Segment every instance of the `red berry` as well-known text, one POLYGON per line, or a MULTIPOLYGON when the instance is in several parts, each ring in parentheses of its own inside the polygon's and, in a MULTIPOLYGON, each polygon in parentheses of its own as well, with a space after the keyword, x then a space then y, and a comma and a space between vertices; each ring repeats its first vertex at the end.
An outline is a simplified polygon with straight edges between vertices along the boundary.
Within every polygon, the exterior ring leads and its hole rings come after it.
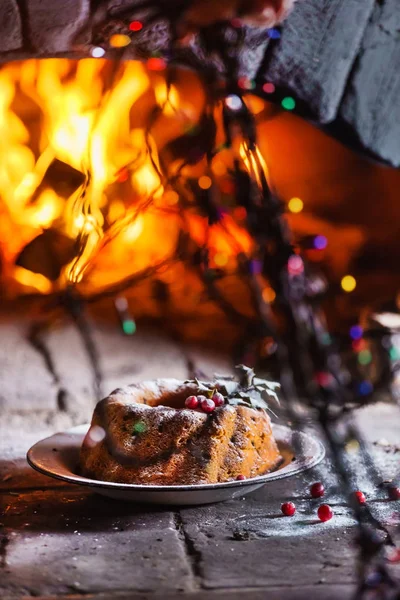
POLYGON ((296 508, 293 502, 286 502, 281 505, 281 510, 284 516, 292 516, 295 514, 296 510, 296 508))
POLYGON ((354 492, 354 495, 359 504, 362 505, 366 504, 366 498, 363 492, 359 491, 355 491, 357 492, 354 492))
POLYGON ((185 401, 185 406, 190 409, 196 409, 199 405, 199 400, 196 396, 192 395, 193 396, 189 396, 185 401))
POLYGON ((236 480, 241 481, 246 479, 247 478, 243 475, 241 474, 237 476, 236 479, 236 480))
POLYGON ((204 399, 200 401, 201 407, 204 413, 210 413, 214 411, 216 407, 216 406, 213 400, 209 399, 208 399, 204 397, 204 399))
POLYGON ((221 393, 217 392, 215 392, 212 397, 212 401, 214 402, 216 407, 218 407, 224 405, 225 401, 224 397, 221 393))
POLYGON ((317 513, 320 520, 320 521, 324 522, 328 521, 332 518, 334 514, 330 506, 326 504, 322 504, 318 509, 317 513))
POLYGON ((389 498, 392 500, 400 500, 400 488, 394 486, 390 486, 388 489, 389 498))
POLYGON ((324 485, 320 482, 315 482, 310 488, 310 492, 312 497, 314 498, 318 498, 324 496, 325 490, 324 485))

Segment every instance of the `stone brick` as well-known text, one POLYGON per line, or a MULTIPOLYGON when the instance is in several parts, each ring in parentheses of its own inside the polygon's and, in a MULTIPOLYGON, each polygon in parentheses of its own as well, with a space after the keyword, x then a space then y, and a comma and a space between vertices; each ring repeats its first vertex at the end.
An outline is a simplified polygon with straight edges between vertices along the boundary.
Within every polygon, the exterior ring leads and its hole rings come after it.
POLYGON ((349 131, 357 131, 360 143, 373 153, 386 160, 396 167, 400 167, 400 147, 399 143, 400 129, 400 81, 397 74, 400 62, 400 12, 397 0, 387 0, 383 3, 375 3, 373 15, 367 27, 353 75, 341 105, 340 116, 347 125, 349 131))
POLYGON ((1 0, 0 5, 0 52, 7 52, 19 49, 23 44, 21 22, 18 6, 15 0, 1 0))
POLYGON ((6 529, 7 541, 5 564, 0 582, 0 595, 48 595, 55 594, 121 591, 171 591, 186 590, 192 586, 192 575, 182 542, 175 526, 172 513, 146 509, 75 491, 59 491, 37 492, 13 496, 5 495, 1 498, 4 515, 2 520, 6 529))
POLYGON ((290 90, 300 99, 304 101, 318 123, 326 123, 335 118, 351 70, 358 53, 359 46, 374 5, 374 0, 342 0, 334 2, 330 0, 308 0, 298 3, 295 9, 283 26, 281 40, 275 45, 268 46, 266 63, 262 71, 263 79, 290 90))
POLYGON ((42 355, 28 342, 29 326, 25 321, 15 322, 0 322, 0 409, 3 411, 7 410, 11 412, 24 412, 46 410, 52 410, 56 409, 57 388, 53 376, 49 373, 42 355))
MULTIPOLYGON (((267 589, 281 586, 288 594, 282 597, 305 598, 303 594, 296 595, 295 590, 315 586, 316 595, 321 584, 334 586, 338 583, 352 587, 357 580, 356 570, 358 551, 355 543, 356 527, 350 510, 343 501, 335 502, 330 497, 319 500, 292 498, 298 510, 293 518, 284 517, 279 510, 280 502, 291 497, 283 493, 278 502, 270 484, 262 491, 244 499, 218 505, 181 510, 184 533, 192 548, 192 552, 196 559, 196 569, 206 589, 229 589, 257 587, 267 589), (316 516, 317 507, 325 500, 333 507, 334 516, 330 522, 321 523, 316 516)), ((393 520, 393 508, 384 503, 374 503, 384 524, 393 520), (382 518, 384 510, 387 518, 382 518)), ((331 589, 332 598, 336 598, 331 589)))
POLYGON ((42 0, 28 0, 27 4, 28 22, 31 43, 36 50, 38 54, 43 54, 52 53, 56 54, 70 50, 75 37, 87 22, 90 12, 90 0, 57 0, 57 2, 45 2, 42 0))
POLYGON ((94 376, 92 368, 81 337, 77 329, 72 323, 66 320, 60 326, 47 329, 41 334, 40 338, 50 354, 61 396, 60 400, 63 404, 63 408, 69 412, 77 415, 78 422, 89 421, 96 401, 93 384, 94 376))
MULTIPOLYGON (((91 334, 96 346, 102 378, 102 395, 106 395, 116 388, 136 381, 161 377, 174 377, 184 379, 188 377, 187 358, 193 358, 196 365, 210 372, 210 363, 213 362, 214 368, 220 368, 226 371, 225 367, 228 363, 226 357, 204 350, 189 348, 186 352, 184 347, 162 334, 140 327, 138 332, 132 336, 124 336, 118 323, 102 324, 92 321, 90 327, 91 334)), ((82 338, 75 325, 66 321, 58 327, 52 327, 42 333, 40 337, 51 356, 59 388, 65 393, 66 410, 79 415, 80 423, 90 418, 96 400, 93 385, 94 374, 82 338)))
POLYGON ((319 532, 318 536, 302 536, 280 537, 240 541, 219 539, 195 539, 195 550, 201 554, 200 570, 205 588, 225 588, 285 586, 289 583, 292 588, 303 586, 318 586, 321 582, 333 585, 338 582, 348 584, 355 583, 356 551, 351 546, 353 539, 352 532, 338 531, 336 537, 326 532, 319 532), (217 555, 219 560, 212 560, 217 555))
POLYGON ((73 425, 68 414, 46 413, 41 412, 21 415, 12 415, 8 413, 0 415, 0 490, 10 490, 32 488, 48 488, 66 484, 42 475, 32 469, 26 461, 26 451, 39 440, 51 435, 56 431, 66 429, 73 425))
MULTIPOLYGON (((199 591, 182 594, 164 592, 144 593, 132 591, 123 593, 119 591, 113 594, 85 594, 85 600, 127 600, 176 600, 180 598, 184 600, 228 600, 272 600, 312 600, 316 599, 321 600, 352 600, 354 596, 354 585, 347 585, 337 584, 331 585, 322 583, 317 586, 273 586, 266 588, 248 588, 213 590, 200 589, 199 591)), ((64 600, 76 600, 77 595, 72 594, 67 596, 63 596, 64 600)), ((38 600, 57 600, 57 596, 47 597, 38 600)), ((7 596, 1 600, 14 600, 16 596, 7 596)))
POLYGON ((99 355, 100 363, 103 375, 103 393, 108 394, 115 388, 142 380, 167 377, 186 379, 188 375, 186 359, 181 347, 161 333, 152 330, 140 329, 134 336, 125 336, 117 325, 96 325, 93 332, 99 355))

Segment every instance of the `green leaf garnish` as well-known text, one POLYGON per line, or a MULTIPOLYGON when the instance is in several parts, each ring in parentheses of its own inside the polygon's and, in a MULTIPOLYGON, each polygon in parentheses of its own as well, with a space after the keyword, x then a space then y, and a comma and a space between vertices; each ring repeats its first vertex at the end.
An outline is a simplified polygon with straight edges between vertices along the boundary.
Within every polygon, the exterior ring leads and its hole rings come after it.
POLYGON ((196 386, 199 394, 201 393, 211 398, 215 391, 219 391, 224 397, 227 403, 233 406, 241 405, 255 409, 269 411, 276 416, 269 406, 269 402, 272 401, 279 405, 279 400, 276 392, 280 387, 279 383, 255 377, 254 370, 244 365, 239 365, 236 367, 237 375, 237 379, 231 376, 219 375, 215 375, 213 382, 209 382, 201 381, 197 379, 184 381, 186 383, 196 386))

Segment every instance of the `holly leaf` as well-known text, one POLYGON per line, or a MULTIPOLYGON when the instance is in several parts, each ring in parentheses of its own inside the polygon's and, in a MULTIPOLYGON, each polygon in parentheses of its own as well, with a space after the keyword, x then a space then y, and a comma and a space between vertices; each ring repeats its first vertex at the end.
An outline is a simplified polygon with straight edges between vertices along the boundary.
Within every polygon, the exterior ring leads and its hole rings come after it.
POLYGON ((237 390, 239 386, 238 382, 232 379, 231 380, 223 379, 216 379, 214 383, 218 390, 225 396, 229 397, 236 393, 237 390))
POLYGON ((235 366, 235 370, 237 371, 240 385, 244 388, 249 388, 252 386, 255 375, 254 370, 242 364, 235 366))
POLYGON ((276 389, 280 389, 281 386, 280 383, 263 379, 255 377, 254 376, 253 383, 255 387, 260 386, 268 388, 272 390, 273 391, 276 389))
POLYGON ((235 406, 243 406, 257 410, 262 410, 267 411, 273 414, 277 419, 277 415, 272 411, 267 402, 260 397, 251 396, 240 392, 239 396, 234 397, 228 399, 228 404, 235 406))
POLYGON ((216 388, 226 399, 228 404, 234 406, 240 405, 258 410, 265 410, 270 412, 276 416, 269 406, 271 399, 279 405, 279 400, 275 390, 280 388, 279 383, 255 377, 253 369, 243 365, 239 365, 236 367, 239 377, 239 381, 232 376, 216 375, 212 383, 201 381, 197 379, 185 381, 189 383, 197 386, 199 392, 202 392, 211 396, 216 388))
POLYGON ((261 395, 265 402, 268 402, 272 400, 279 406, 280 406, 280 401, 278 395, 274 392, 270 390, 266 391, 264 391, 261 395))
POLYGON ((197 386, 198 386, 199 391, 209 392, 212 391, 212 387, 206 382, 203 382, 196 379, 195 381, 197 386))
POLYGON ((229 405, 236 406, 240 405, 248 407, 250 406, 250 402, 243 398, 239 397, 232 397, 228 399, 228 403, 229 405))
POLYGON ((273 382, 258 378, 253 379, 255 389, 259 392, 266 401, 269 399, 274 400, 276 404, 280 406, 280 402, 276 391, 274 390, 279 390, 281 386, 278 382, 273 382))

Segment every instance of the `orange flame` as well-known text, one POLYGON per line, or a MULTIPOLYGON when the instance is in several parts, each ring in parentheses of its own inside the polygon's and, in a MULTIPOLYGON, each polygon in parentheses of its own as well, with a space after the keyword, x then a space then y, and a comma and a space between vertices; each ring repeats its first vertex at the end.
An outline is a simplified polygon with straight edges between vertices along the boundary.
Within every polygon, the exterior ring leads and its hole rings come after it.
MULTIPOLYGON (((162 72, 149 71, 141 62, 130 61, 117 65, 106 60, 90 59, 75 61, 64 59, 42 59, 7 64, 0 69, 0 249, 4 264, 2 276, 23 287, 46 293, 69 282, 93 289, 115 283, 135 271, 155 264, 173 255, 182 226, 180 188, 172 189, 162 174, 160 152, 171 141, 182 135, 199 122, 206 101, 200 80, 187 70, 177 75, 173 85, 168 85, 162 72), (39 269, 37 274, 15 263, 23 249, 45 229, 55 230, 76 243, 77 255, 62 265, 60 277, 56 284, 39 269), (146 130, 146 124, 155 110, 158 114, 151 130, 146 130)), ((251 248, 250 236, 228 215, 210 229, 206 219, 188 209, 185 224, 193 240, 200 244, 209 243, 215 266, 228 267, 238 252, 249 252, 251 248)), ((257 174, 260 164, 266 173, 265 162, 258 149, 252 155, 242 143, 239 152, 248 171, 257 174)), ((185 166, 181 173, 186 177, 204 178, 206 165, 202 162, 194 166, 185 166)), ((214 174, 227 178, 227 167, 217 161, 214 174)), ((182 160, 171 161, 170 172, 179 173, 182 160)))

